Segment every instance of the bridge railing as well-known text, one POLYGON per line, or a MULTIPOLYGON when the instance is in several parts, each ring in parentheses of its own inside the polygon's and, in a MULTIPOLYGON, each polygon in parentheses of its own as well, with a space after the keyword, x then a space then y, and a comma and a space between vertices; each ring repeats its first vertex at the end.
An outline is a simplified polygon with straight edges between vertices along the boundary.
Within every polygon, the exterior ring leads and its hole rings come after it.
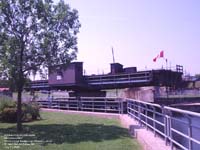
POLYGON ((145 71, 147 72, 141 72, 129 74, 124 74, 108 75, 103 75, 91 76, 87 76, 86 78, 86 82, 87 80, 88 84, 104 84, 121 83, 127 83, 144 82, 149 82, 153 79, 152 78, 151 72, 145 71))
POLYGON ((198 113, 187 111, 169 107, 163 107, 159 105, 155 104, 138 101, 137 100, 127 99, 127 112, 131 117, 136 119, 140 124, 146 126, 148 130, 149 129, 153 130, 154 134, 155 135, 159 134, 160 135, 165 139, 167 145, 169 143, 173 149, 174 146, 184 150, 195 150, 200 149, 200 139, 199 135, 200 131, 200 125, 198 121, 200 121, 200 114, 198 113))
POLYGON ((120 98, 114 98, 96 97, 81 97, 77 98, 75 97, 71 97, 69 98, 58 98, 43 100, 38 100, 39 106, 43 108, 47 108, 60 109, 69 110, 86 111, 97 112, 116 113, 122 113, 125 111, 124 106, 126 106, 126 102, 122 101, 122 99, 120 98))

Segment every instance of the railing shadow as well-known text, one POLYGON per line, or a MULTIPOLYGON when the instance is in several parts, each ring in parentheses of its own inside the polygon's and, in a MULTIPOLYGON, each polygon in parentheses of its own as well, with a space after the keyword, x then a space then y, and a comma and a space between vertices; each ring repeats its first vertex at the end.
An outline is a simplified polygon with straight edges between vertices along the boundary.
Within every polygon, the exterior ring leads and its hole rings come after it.
MULTIPOLYGON (((47 124, 43 125, 24 125, 24 129, 25 129, 22 134, 34 134, 35 136, 34 135, 35 140, 46 141, 51 141, 51 144, 75 143, 85 142, 89 141, 96 142, 100 142, 106 140, 113 140, 125 137, 130 137, 127 129, 116 126, 111 125, 95 124, 80 124, 76 125, 68 124, 47 124)), ((3 136, 7 134, 16 134, 16 129, 17 128, 14 127, 10 128, 1 128, 0 131, 0 136, 3 136)), ((43 145, 44 145, 49 143, 43 143, 43 145)))

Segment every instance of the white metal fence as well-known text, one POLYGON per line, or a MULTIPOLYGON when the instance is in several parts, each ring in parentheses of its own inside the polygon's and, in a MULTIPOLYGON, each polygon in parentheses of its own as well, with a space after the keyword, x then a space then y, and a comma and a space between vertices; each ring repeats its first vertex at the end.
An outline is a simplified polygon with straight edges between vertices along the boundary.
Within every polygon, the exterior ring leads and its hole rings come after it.
POLYGON ((96 97, 81 97, 77 98, 75 97, 70 97, 68 98, 53 98, 55 99, 50 98, 45 100, 37 100, 37 101, 42 108, 46 108, 61 109, 68 110, 87 111, 97 112, 114 113, 122 113, 125 111, 123 107, 125 106, 126 108, 126 105, 124 101, 121 100, 123 99, 118 98, 114 98, 96 97))
POLYGON ((169 107, 163 107, 159 105, 135 100, 131 99, 127 99, 127 112, 131 117, 136 119, 141 125, 145 125, 148 129, 152 129, 155 135, 158 134, 162 136, 165 140, 166 144, 170 144, 172 149, 176 147, 176 148, 186 150, 199 150, 200 148, 200 114, 198 113, 187 111, 169 107))

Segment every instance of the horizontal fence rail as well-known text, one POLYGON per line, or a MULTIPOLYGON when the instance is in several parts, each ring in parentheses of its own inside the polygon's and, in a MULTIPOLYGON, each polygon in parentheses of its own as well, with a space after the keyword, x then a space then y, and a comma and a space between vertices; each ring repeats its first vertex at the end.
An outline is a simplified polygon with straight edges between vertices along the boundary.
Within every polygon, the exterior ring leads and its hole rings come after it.
POLYGON ((80 97, 78 98, 72 97, 68 98, 58 98, 43 100, 38 100, 39 106, 43 108, 47 108, 60 109, 68 110, 87 111, 98 112, 115 113, 120 113, 120 114, 126 111, 126 102, 119 98, 114 98, 96 97, 80 97))
POLYGON ((131 99, 127 99, 127 111, 128 115, 137 120, 141 125, 145 125, 148 129, 152 129, 154 133, 154 135, 158 134, 162 136, 165 140, 166 144, 170 144, 172 149, 175 147, 179 149, 188 150, 199 150, 200 148, 200 114, 198 113, 187 111, 169 107, 163 107, 159 105, 139 101, 131 99))

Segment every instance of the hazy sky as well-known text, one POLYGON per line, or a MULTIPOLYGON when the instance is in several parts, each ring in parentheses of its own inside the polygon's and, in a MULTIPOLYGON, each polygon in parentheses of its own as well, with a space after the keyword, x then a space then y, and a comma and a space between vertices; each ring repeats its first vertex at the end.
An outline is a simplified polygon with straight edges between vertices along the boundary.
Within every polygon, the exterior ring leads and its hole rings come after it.
POLYGON ((79 12, 80 20, 82 26, 78 35, 78 47, 79 49, 77 61, 84 61, 84 68, 87 74, 96 73, 102 74, 102 72, 107 73, 110 67, 110 63, 112 63, 112 53, 111 48, 113 45, 115 56, 115 60, 127 67, 136 66, 139 70, 150 69, 154 69, 166 66, 164 59, 159 59, 156 63, 152 61, 162 49, 164 52, 165 56, 168 60, 168 66, 175 66, 176 64, 183 65, 184 69, 192 74, 200 73, 200 0, 65 0, 72 8, 76 8, 79 12))

